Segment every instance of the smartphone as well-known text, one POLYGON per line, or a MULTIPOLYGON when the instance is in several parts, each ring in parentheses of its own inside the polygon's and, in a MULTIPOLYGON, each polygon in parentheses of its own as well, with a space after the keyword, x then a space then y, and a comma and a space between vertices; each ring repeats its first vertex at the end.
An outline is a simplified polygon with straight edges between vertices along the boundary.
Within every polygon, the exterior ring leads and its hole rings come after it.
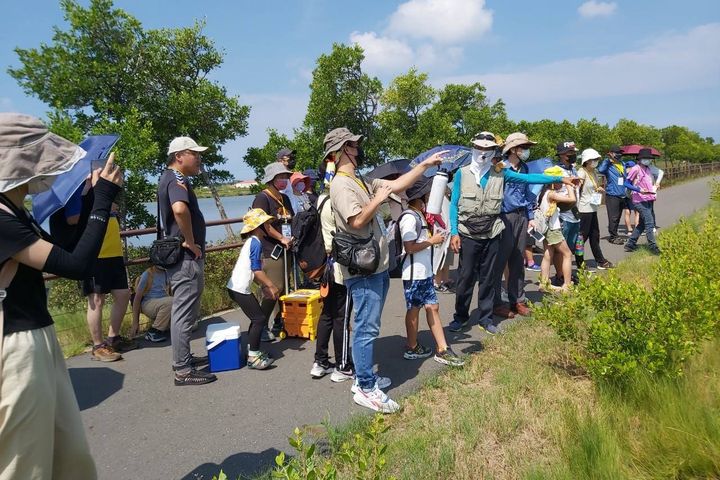
POLYGON ((95 160, 91 161, 91 172, 92 172, 98 169, 104 169, 105 165, 107 162, 107 158, 100 160, 95 160))
POLYGON ((271 258, 275 260, 277 260, 282 256, 284 249, 285 248, 281 245, 279 244, 274 247, 274 248, 271 253, 271 258))
POLYGON ((531 238, 532 238, 537 242, 543 242, 545 239, 544 235, 538 232, 533 228, 527 231, 531 238))

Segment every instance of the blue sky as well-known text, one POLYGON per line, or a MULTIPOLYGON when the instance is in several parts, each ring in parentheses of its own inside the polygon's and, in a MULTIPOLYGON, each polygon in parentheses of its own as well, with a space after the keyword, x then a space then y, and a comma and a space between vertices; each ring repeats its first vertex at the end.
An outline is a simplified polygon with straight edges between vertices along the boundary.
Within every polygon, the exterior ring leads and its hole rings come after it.
MULTIPOLYGON (((307 104, 310 78, 316 57, 329 51, 333 42, 360 43, 366 50, 365 70, 386 82, 414 65, 429 74, 431 83, 438 88, 449 82, 484 82, 492 99, 503 98, 513 120, 597 118, 610 124, 624 117, 661 127, 671 124, 685 125, 720 141, 720 4, 717 0, 653 1, 646 0, 586 1, 478 0, 336 1, 327 0, 279 1, 116 0, 116 5, 137 17, 147 29, 190 25, 194 19, 206 19, 206 33, 225 53, 225 64, 213 77, 252 108, 249 135, 222 147, 230 169, 238 179, 254 176, 241 160, 248 146, 263 146, 269 126, 289 134, 302 122, 307 104)), ((19 111, 43 117, 47 106, 24 94, 5 69, 18 64, 13 47, 31 48, 51 39, 52 27, 65 25, 57 2, 46 0, 10 0, 3 5, 3 28, 0 33, 0 111, 19 111)))

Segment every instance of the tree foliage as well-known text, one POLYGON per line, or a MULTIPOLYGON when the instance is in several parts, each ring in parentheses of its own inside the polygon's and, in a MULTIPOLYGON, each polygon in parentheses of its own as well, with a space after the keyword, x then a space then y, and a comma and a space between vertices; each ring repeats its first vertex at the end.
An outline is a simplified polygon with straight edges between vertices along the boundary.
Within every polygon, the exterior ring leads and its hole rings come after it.
POLYGON ((165 149, 172 137, 190 134, 198 143, 214 147, 203 155, 204 165, 213 178, 228 178, 230 173, 215 168, 225 162, 218 149, 225 142, 246 134, 249 107, 242 105, 237 97, 229 96, 224 87, 208 79, 208 75, 223 63, 223 54, 203 32, 203 22, 196 22, 192 27, 146 30, 136 18, 121 9, 114 8, 112 0, 92 0, 87 8, 72 0, 61 0, 67 31, 55 26, 52 42, 35 48, 15 48, 21 66, 7 70, 28 94, 35 96, 50 106, 49 123, 52 130, 77 141, 87 134, 116 132, 122 135, 117 148, 119 163, 127 170, 126 225, 155 224, 141 203, 154 199, 153 178, 160 172, 166 161, 165 149))

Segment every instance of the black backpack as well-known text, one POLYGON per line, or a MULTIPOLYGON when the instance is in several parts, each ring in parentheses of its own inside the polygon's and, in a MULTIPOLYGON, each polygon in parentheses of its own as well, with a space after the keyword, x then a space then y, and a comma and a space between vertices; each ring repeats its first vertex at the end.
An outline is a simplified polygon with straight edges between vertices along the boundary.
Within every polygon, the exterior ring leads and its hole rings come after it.
MULTIPOLYGON (((407 257, 410 256, 411 270, 410 274, 412 280, 413 274, 413 254, 403 254, 403 247, 402 235, 400 231, 400 222, 405 215, 413 215, 418 219, 416 230, 417 237, 418 239, 422 231, 429 229, 423 222, 421 217, 415 210, 407 209, 402 212, 393 226, 393 240, 389 245, 390 262, 389 269, 389 274, 391 278, 401 278, 404 263, 407 257)), ((434 249, 431 248, 431 260, 432 258, 434 249)))
POLYGON ((320 214, 325 204, 329 200, 329 196, 322 200, 317 209, 313 204, 308 210, 298 213, 292 218, 291 225, 291 232, 294 239, 292 250, 295 254, 300 268, 306 276, 313 281, 317 281, 321 279, 325 270, 327 259, 324 243, 320 218, 320 214))

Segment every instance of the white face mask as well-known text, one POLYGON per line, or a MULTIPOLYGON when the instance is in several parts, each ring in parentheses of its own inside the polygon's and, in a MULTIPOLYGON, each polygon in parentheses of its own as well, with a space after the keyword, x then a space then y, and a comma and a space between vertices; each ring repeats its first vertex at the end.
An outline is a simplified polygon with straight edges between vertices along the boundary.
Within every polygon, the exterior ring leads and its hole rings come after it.
POLYGON ((49 190, 54 182, 57 176, 53 175, 54 176, 44 176, 36 178, 28 182, 28 192, 31 196, 49 190))
POLYGON ((523 149, 518 152, 518 157, 521 161, 525 161, 529 158, 530 154, 530 150, 528 149, 523 149))
POLYGON ((642 159, 641 162, 641 164, 645 166, 649 166, 652 162, 652 160, 650 159, 642 159))
POLYGON ((595 169, 597 165, 597 161, 593 160, 586 163, 587 167, 595 169))

